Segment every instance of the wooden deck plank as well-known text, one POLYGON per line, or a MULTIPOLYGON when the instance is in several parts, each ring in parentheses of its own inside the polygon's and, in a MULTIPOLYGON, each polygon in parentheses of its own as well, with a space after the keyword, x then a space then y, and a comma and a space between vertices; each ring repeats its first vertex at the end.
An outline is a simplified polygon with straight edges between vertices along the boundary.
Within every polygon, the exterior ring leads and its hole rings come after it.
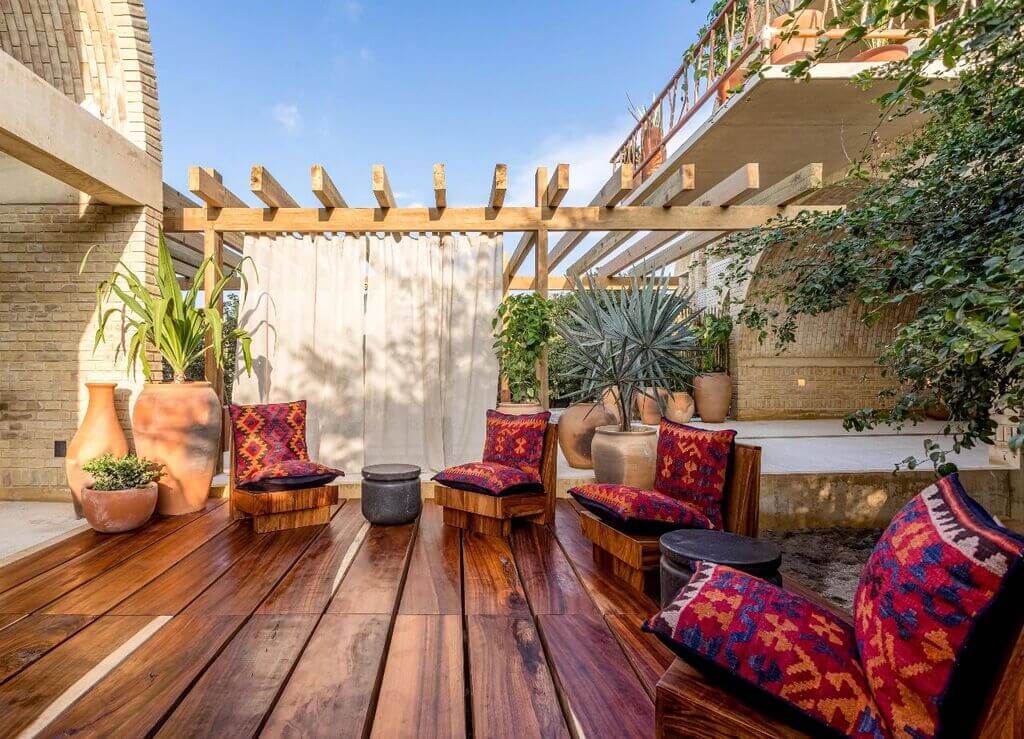
POLYGON ((210 501, 206 509, 197 513, 176 517, 163 517, 157 518, 140 530, 119 536, 108 544, 88 551, 54 569, 39 574, 0 595, 0 613, 31 613, 112 568, 121 564, 127 559, 137 555, 151 545, 224 504, 221 500, 210 501))
POLYGON ((351 502, 342 508, 310 545, 296 565, 292 567, 259 608, 258 613, 271 614, 321 614, 334 594, 343 568, 348 566, 354 554, 353 548, 358 546, 357 538, 364 527, 368 527, 357 502, 351 502))
POLYGON ((9 628, 0 631, 0 682, 4 681, 27 666, 76 633, 93 621, 93 617, 77 615, 46 615, 34 614, 20 620, 9 628))
POLYGON ((457 614, 462 613, 461 558, 461 537, 458 529, 443 524, 441 507, 429 500, 424 502, 409 567, 409 571, 400 606, 399 613, 428 615, 457 614))
POLYGON ((160 729, 156 736, 173 737, 192 736, 251 737, 255 735, 318 620, 319 615, 307 614, 269 615, 255 614, 240 630, 191 689, 160 729))
POLYGON ((368 730, 383 669, 383 662, 391 620, 391 616, 359 614, 325 614, 321 620, 265 724, 262 735, 270 737, 307 737, 328 734, 334 737, 363 737, 368 730))
POLYGON ((14 613, 9 614, 0 614, 0 630, 6 629, 11 625, 26 617, 29 614, 14 613))
POLYGON ((655 700, 655 687, 676 657, 656 636, 642 631, 641 622, 634 617, 617 615, 607 615, 604 620, 619 643, 626 657, 651 700, 655 700))
POLYGON ((118 535, 104 535, 90 529, 79 532, 40 550, 10 563, 0 568, 0 593, 64 563, 89 551, 109 544, 118 539, 118 535))
POLYGON ((546 651, 555 673, 556 684, 570 713, 570 721, 578 727, 577 732, 588 737, 654 737, 654 706, 604 621, 581 615, 541 615, 538 619, 546 651))
POLYGON ((415 524, 400 526, 371 526, 364 542, 352 563, 338 592, 328 607, 329 613, 368 614, 393 614, 402 588, 415 531, 415 524))
POLYGON ((227 505, 221 505, 171 536, 167 536, 123 563, 108 570, 48 605, 42 612, 49 614, 69 614, 102 615, 126 598, 155 579, 161 574, 225 529, 231 523, 227 505))
POLYGON ((15 736, 32 723, 38 715, 82 677, 152 620, 151 616, 131 617, 102 617, 27 667, 0 686, 0 736, 15 736))
POLYGON ((569 613, 599 615, 596 607, 580 581, 550 529, 544 526, 529 525, 514 528, 511 541, 517 567, 533 614, 564 614, 569 613))
POLYGON ((466 616, 466 624, 469 660, 470 689, 474 735, 494 739, 524 737, 570 737, 546 661, 543 648, 532 619, 501 616, 466 616))
POLYGON ((506 539, 468 532, 463 532, 464 606, 466 615, 530 616, 530 611, 516 567, 511 548, 506 539))
POLYGON ((457 615, 401 615, 396 618, 372 729, 372 737, 416 737, 420 739, 435 737, 466 737, 462 618, 457 615))

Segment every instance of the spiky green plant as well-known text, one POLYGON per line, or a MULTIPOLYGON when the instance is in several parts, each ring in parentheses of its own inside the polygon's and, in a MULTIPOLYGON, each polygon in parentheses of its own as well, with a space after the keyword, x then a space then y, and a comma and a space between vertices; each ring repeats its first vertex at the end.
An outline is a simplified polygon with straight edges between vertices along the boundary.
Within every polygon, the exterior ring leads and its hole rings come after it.
POLYGON ((620 431, 629 431, 633 401, 637 394, 652 394, 664 411, 664 399, 658 389, 671 390, 672 379, 682 374, 696 374, 690 361, 700 346, 691 326, 701 312, 690 310, 691 297, 677 288, 669 288, 666 279, 657 276, 641 277, 633 274, 629 287, 617 290, 598 287, 592 277, 577 281, 575 288, 576 305, 570 309, 568 317, 555 322, 556 331, 565 339, 569 375, 580 387, 571 397, 598 400, 609 389, 616 389, 620 431))
MULTIPOLYGON (((162 231, 159 237, 158 267, 156 277, 157 294, 153 294, 139 277, 122 261, 118 263, 121 269, 99 284, 96 295, 101 317, 95 335, 94 350, 105 341, 105 330, 110 318, 117 314, 121 320, 120 340, 115 355, 115 359, 123 352, 127 360, 128 372, 134 374, 139 363, 147 381, 153 381, 153 371, 146 353, 147 344, 156 348, 173 371, 173 382, 185 382, 188 365, 211 350, 219 367, 223 368, 223 346, 225 341, 239 343, 247 373, 252 370, 251 337, 247 331, 237 327, 225 333, 221 315, 216 309, 207 306, 216 305, 229 281, 236 276, 240 278, 243 291, 247 288, 247 281, 239 266, 223 275, 211 258, 204 258, 197 269, 190 288, 186 292, 181 289, 162 231), (219 278, 209 296, 205 296, 204 307, 198 305, 199 292, 208 269, 216 270, 219 278), (120 301, 116 306, 106 307, 112 295, 120 301), (208 347, 204 339, 208 333, 212 340, 208 347)), ((83 258, 79 271, 81 275, 94 247, 83 258)))

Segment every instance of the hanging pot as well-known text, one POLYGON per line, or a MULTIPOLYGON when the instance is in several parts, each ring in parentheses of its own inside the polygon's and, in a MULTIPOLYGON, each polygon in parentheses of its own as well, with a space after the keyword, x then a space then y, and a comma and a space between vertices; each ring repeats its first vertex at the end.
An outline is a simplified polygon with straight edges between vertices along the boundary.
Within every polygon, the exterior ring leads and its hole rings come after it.
POLYGON ((732 385, 731 378, 728 373, 721 372, 697 375, 694 379, 694 392, 697 410, 702 421, 710 423, 721 423, 726 419, 731 401, 732 385))
POLYGON ((560 415, 558 422, 558 438, 561 449, 569 465, 577 469, 593 469, 593 462, 591 447, 596 428, 614 423, 616 419, 599 403, 579 403, 571 406, 560 415))
POLYGON ((101 533, 121 533, 139 528, 151 518, 156 507, 158 496, 157 483, 151 483, 143 487, 120 490, 97 491, 89 487, 84 488, 82 497, 85 516, 92 528, 101 533))
POLYGON ((86 383, 89 397, 86 412, 81 425, 68 444, 65 462, 66 475, 72 496, 75 513, 80 519, 83 515, 82 492, 84 487, 92 483, 91 477, 81 469, 82 465, 97 457, 107 454, 121 457, 128 452, 127 440, 117 417, 114 401, 115 383, 86 383))
POLYGON ((133 415, 135 445, 139 456, 164 464, 164 473, 158 483, 159 496, 157 510, 164 515, 181 515, 201 510, 206 504, 220 453, 222 414, 218 398, 209 382, 186 382, 182 383, 147 383, 136 403, 133 415))
POLYGON ((866 49, 853 57, 852 62, 886 62, 901 61, 907 59, 909 55, 907 47, 902 44, 890 44, 866 49))
POLYGON ((500 413, 508 415, 527 415, 540 413, 544 410, 538 402, 524 403, 503 402, 498 404, 496 410, 500 413))
POLYGON ((653 489, 657 443, 657 430, 651 427, 635 426, 629 431, 620 431, 617 426, 609 425, 596 428, 592 444, 592 454, 595 479, 600 483, 621 484, 647 489, 653 489))

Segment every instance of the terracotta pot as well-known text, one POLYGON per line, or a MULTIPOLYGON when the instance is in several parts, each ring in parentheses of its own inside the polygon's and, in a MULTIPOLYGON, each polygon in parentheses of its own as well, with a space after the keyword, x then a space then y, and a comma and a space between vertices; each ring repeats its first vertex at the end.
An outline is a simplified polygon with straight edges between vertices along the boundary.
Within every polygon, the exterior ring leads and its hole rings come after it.
POLYGON ((592 444, 592 454, 595 478, 599 483, 623 484, 652 490, 655 474, 657 443, 657 429, 649 427, 635 426, 628 432, 619 431, 617 426, 608 426, 597 427, 592 444))
POLYGON ((133 415, 135 445, 139 456, 164 464, 164 473, 158 483, 159 497, 157 509, 162 515, 181 515, 201 510, 206 504, 212 479, 218 466, 222 421, 221 405, 209 382, 187 382, 183 383, 147 383, 136 403, 133 415))
MULTIPOLYGON (((811 55, 816 49, 818 42, 818 38, 812 37, 803 38, 795 35, 788 39, 784 39, 777 35, 772 38, 770 60, 770 64, 789 64, 811 55)), ((821 30, 824 24, 824 15, 820 10, 807 8, 799 11, 794 22, 789 23, 793 15, 789 14, 781 15, 772 20, 771 27, 782 30, 782 35, 794 30, 798 31, 821 30)))
MULTIPOLYGON (((642 423, 651 426, 657 426, 660 422, 662 415, 661 408, 655 396, 655 390, 652 388, 646 388, 644 393, 637 393, 636 397, 636 401, 639 417, 642 423)), ((667 398, 668 392, 663 389, 659 389, 656 394, 661 396, 663 400, 667 398)))
POLYGON ((694 378, 694 392, 697 410, 702 421, 710 423, 720 423, 726 419, 730 405, 732 389, 731 376, 726 373, 712 373, 699 375, 694 378))
POLYGON ((909 54, 907 47, 901 44, 890 44, 867 49, 854 56, 852 62, 886 62, 901 61, 908 58, 909 54))
POLYGON ((591 451, 592 441, 597 427, 613 424, 615 420, 600 403, 582 403, 573 405, 560 415, 558 425, 558 438, 561 449, 570 466, 577 469, 593 469, 593 462, 591 451))
POLYGON ((83 491, 82 499, 85 516, 91 527, 100 533, 118 533, 137 529, 148 521, 154 513, 158 498, 158 490, 156 482, 142 487, 123 490, 96 491, 87 486, 83 491))
POLYGON ((602 393, 601 400, 602 407, 611 417, 616 424, 620 419, 620 414, 618 404, 618 399, 619 395, 618 388, 614 387, 607 389, 602 393))
POLYGON ((540 413, 544 410, 539 403, 507 403, 503 402, 498 404, 496 410, 501 413, 508 415, 526 415, 540 413))
POLYGON ((666 401, 666 410, 664 415, 669 420, 678 423, 687 423, 692 419, 695 409, 695 403, 693 397, 688 393, 684 391, 675 391, 669 395, 666 401))
POLYGON ((117 383, 86 383, 89 395, 87 410, 82 423, 68 445, 65 461, 65 468, 76 514, 80 519, 83 514, 82 489, 93 482, 91 477, 80 469, 82 465, 95 458, 107 454, 122 456, 128 452, 127 440, 116 414, 114 403, 114 391, 117 383))
POLYGON ((665 163, 666 157, 666 149, 662 143, 663 135, 661 128, 652 126, 643 128, 641 136, 641 162, 653 153, 650 161, 643 167, 641 178, 646 179, 665 163))
POLYGON ((746 73, 745 69, 739 68, 726 78, 719 83, 717 90, 717 99, 719 104, 724 104, 734 89, 741 87, 745 79, 746 73))

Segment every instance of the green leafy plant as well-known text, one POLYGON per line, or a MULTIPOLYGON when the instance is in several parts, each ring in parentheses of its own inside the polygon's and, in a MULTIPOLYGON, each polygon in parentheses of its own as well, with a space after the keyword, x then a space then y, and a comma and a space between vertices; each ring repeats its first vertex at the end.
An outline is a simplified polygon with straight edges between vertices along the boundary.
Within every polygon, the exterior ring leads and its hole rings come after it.
MULTIPOLYGON (((239 267, 222 275, 211 258, 205 258, 196 270, 192 286, 186 291, 181 290, 162 231, 159 238, 158 267, 156 277, 156 296, 128 266, 120 262, 121 271, 117 271, 97 287, 97 301, 100 311, 100 318, 95 337, 94 349, 105 341, 105 332, 109 319, 115 315, 120 317, 121 327, 117 356, 123 351, 128 361, 128 371, 133 374, 140 363, 146 381, 152 381, 153 373, 147 354, 147 344, 156 348, 171 369, 173 382, 185 382, 188 365, 212 351, 219 367, 223 367, 225 342, 238 342, 241 348, 247 373, 252 370, 251 337, 245 330, 235 327, 226 332, 219 311, 210 307, 219 300, 226 286, 233 277, 239 276, 244 291, 248 284, 239 267), (219 277, 213 290, 205 298, 203 308, 197 303, 207 269, 217 270, 219 277), (112 307, 105 307, 113 295, 119 303, 112 307), (212 338, 211 346, 206 346, 204 338, 208 333, 212 338)), ((79 273, 83 270, 92 252, 92 247, 83 258, 79 273)))
POLYGON ((702 316, 696 331, 700 343, 701 353, 700 357, 701 369, 702 373, 712 373, 728 371, 725 365, 725 352, 733 327, 732 320, 726 311, 721 316, 706 312, 702 316))
POLYGON ((553 335, 547 300, 535 293, 510 295, 500 304, 492 324, 495 334, 494 347, 497 353, 501 371, 508 383, 512 401, 518 403, 534 402, 538 400, 539 388, 536 373, 537 362, 553 335))
MULTIPOLYGON (((567 345, 563 337, 556 333, 551 338, 548 345, 549 388, 552 401, 565 403, 582 388, 579 379, 569 376, 570 368, 567 345)), ((567 320, 571 310, 577 305, 574 292, 563 292, 549 299, 549 315, 553 324, 567 320)))
POLYGON ((576 303, 565 319, 556 320, 556 331, 565 339, 570 378, 579 383, 579 389, 572 394, 577 399, 599 400, 607 390, 615 390, 620 431, 631 431, 631 411, 636 394, 652 392, 664 412, 664 399, 658 389, 669 390, 672 376, 694 373, 686 358, 698 345, 691 326, 700 313, 689 311, 691 297, 667 286, 667 281, 658 277, 640 277, 634 273, 629 287, 617 290, 598 287, 592 278, 578 282, 574 291, 576 303))
MULTIPOLYGON (((235 377, 234 369, 236 365, 237 350, 239 342, 226 338, 222 345, 222 366, 226 368, 223 378, 224 387, 223 396, 225 404, 230 404, 233 393, 233 381, 235 377)), ((223 301, 223 332, 225 337, 229 337, 237 326, 240 303, 240 297, 236 292, 225 294, 223 301)), ((205 356, 197 356, 186 369, 186 380, 196 381, 205 379, 205 356)), ((163 379, 170 382, 173 378, 173 371, 169 364, 163 362, 163 379)))
POLYGON ((81 468, 93 478, 91 489, 98 491, 127 490, 142 487, 158 480, 162 473, 163 465, 131 454, 119 458, 109 454, 92 459, 81 468))

